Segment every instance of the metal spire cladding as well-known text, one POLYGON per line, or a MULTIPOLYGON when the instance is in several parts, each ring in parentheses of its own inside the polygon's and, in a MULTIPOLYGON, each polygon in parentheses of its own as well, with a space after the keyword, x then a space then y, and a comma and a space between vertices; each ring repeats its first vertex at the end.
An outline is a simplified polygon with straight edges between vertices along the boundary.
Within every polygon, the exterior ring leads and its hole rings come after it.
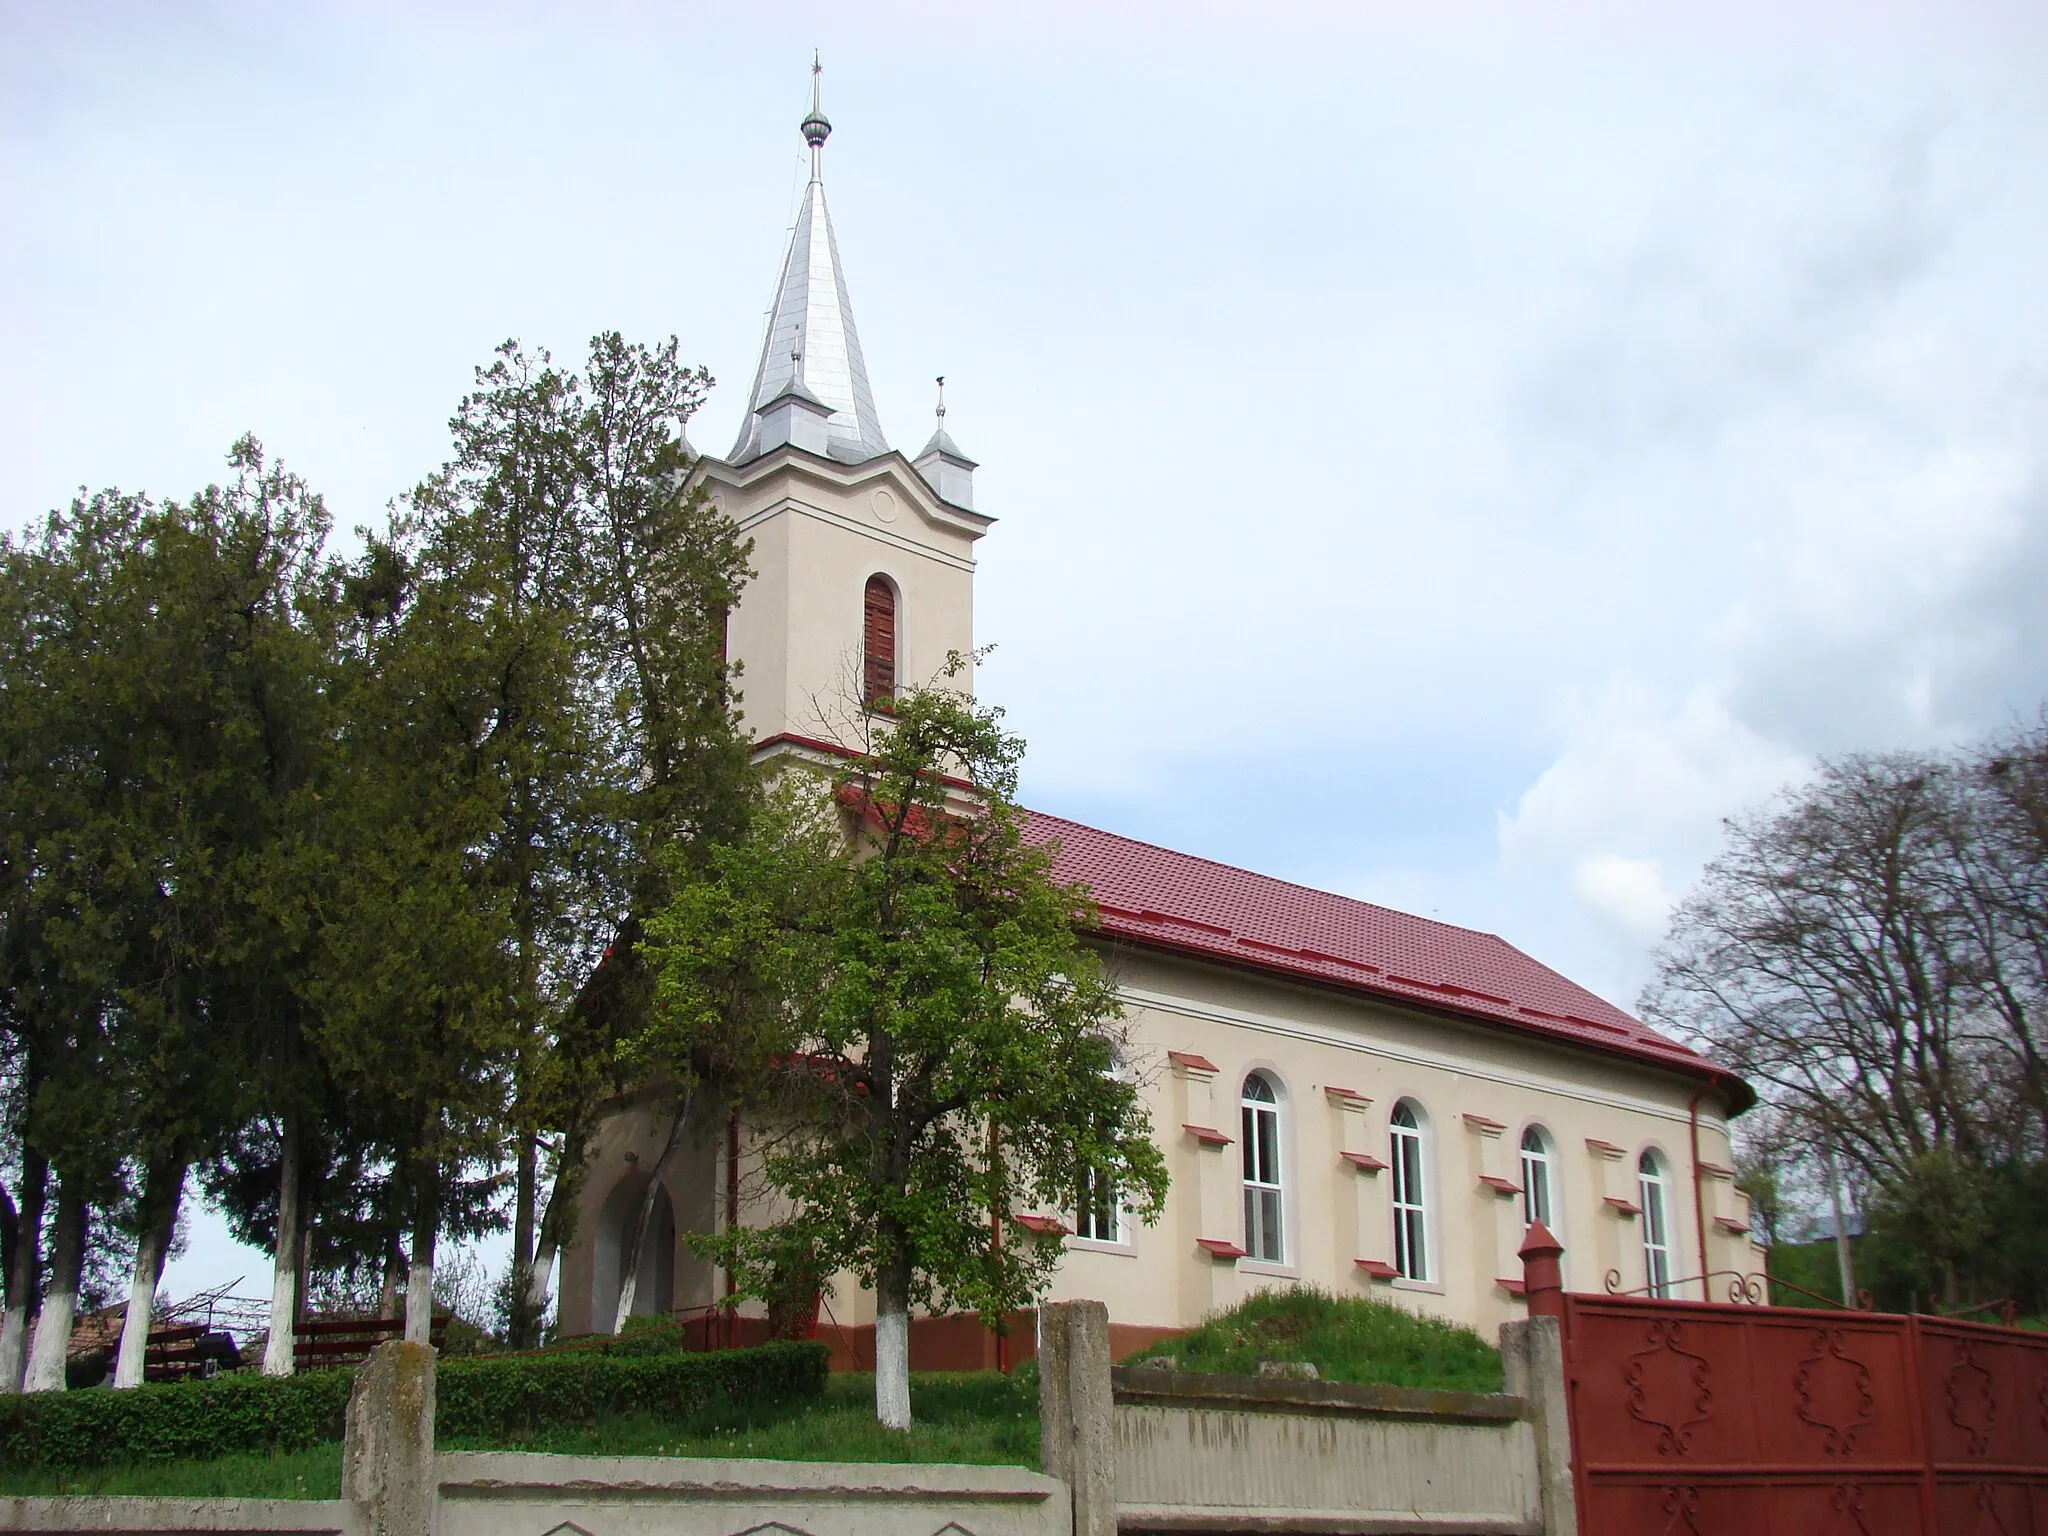
POLYGON ((825 200, 822 179, 822 147, 832 128, 820 107, 820 65, 814 60, 812 105, 800 129, 811 149, 812 173, 786 256, 744 424, 729 461, 738 465, 762 453, 760 411, 795 388, 830 407, 825 451, 836 460, 860 462, 889 450, 879 424, 825 200))

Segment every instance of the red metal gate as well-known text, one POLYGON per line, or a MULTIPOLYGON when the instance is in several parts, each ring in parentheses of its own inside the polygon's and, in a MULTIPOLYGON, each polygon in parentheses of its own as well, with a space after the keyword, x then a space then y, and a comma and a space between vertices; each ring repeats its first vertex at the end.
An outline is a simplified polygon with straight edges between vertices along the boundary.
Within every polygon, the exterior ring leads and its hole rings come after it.
POLYGON ((1569 1294, 1541 1310, 1562 1312, 1580 1531, 1587 1536, 2048 1536, 2048 1337, 2019 1330, 1924 1317, 1569 1294))

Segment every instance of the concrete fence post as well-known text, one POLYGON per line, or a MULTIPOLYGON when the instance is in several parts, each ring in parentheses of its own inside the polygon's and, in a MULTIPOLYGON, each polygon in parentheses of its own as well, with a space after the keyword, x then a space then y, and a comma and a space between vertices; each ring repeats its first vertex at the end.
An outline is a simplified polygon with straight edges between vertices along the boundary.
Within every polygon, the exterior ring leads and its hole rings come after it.
POLYGON ((1074 1536, 1116 1536, 1117 1522, 1108 1317, 1106 1305, 1097 1301, 1082 1300, 1044 1304, 1039 1308, 1037 1350, 1041 1419, 1041 1457, 1043 1472, 1066 1483, 1071 1492, 1074 1536))
POLYGON ((434 1435, 436 1397, 434 1352, 430 1344, 392 1340, 377 1345, 355 1376, 346 1413, 341 1495, 363 1507, 368 1536, 431 1536, 437 1488, 434 1435))

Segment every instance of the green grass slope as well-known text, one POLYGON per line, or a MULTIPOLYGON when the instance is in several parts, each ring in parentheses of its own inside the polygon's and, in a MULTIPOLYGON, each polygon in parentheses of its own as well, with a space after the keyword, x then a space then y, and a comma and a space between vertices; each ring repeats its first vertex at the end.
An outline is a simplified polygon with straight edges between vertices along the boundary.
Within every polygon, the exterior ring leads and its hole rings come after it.
POLYGON ((1253 1375, 1264 1362, 1305 1361, 1315 1365, 1322 1379, 1339 1382, 1487 1392, 1501 1391, 1502 1373, 1498 1350, 1471 1329, 1375 1300, 1336 1296, 1318 1287, 1259 1292, 1228 1311, 1212 1315, 1187 1335, 1157 1343, 1126 1362, 1173 1356, 1184 1370, 1253 1375))

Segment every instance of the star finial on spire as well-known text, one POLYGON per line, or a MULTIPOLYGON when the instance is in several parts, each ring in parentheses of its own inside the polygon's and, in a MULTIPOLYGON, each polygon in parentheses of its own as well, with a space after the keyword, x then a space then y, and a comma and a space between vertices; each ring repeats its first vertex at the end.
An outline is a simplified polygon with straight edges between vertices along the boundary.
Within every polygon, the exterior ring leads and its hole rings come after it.
POLYGON ((801 131, 811 150, 812 160, 812 182, 821 181, 821 149, 833 127, 821 109, 821 81, 822 67, 817 50, 814 50, 813 79, 813 93, 810 112, 800 125, 801 131))

